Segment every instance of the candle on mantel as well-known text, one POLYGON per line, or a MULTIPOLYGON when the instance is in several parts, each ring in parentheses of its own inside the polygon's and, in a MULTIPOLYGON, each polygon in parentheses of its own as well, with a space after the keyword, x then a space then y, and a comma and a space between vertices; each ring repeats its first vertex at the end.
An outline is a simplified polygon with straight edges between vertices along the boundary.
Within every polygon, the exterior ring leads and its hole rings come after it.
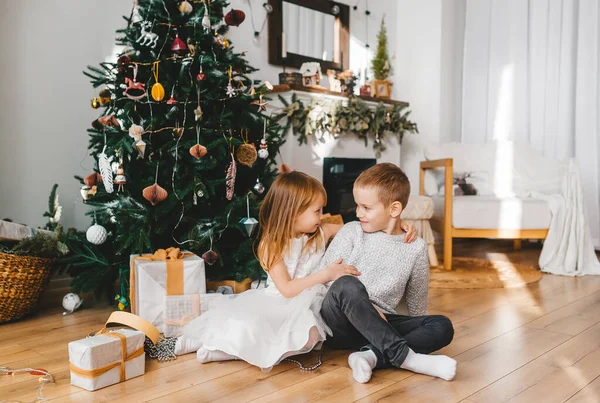
POLYGON ((281 52, 282 56, 280 57, 285 58, 287 57, 286 46, 286 41, 285 34, 283 31, 281 37, 282 44, 282 48, 281 52))

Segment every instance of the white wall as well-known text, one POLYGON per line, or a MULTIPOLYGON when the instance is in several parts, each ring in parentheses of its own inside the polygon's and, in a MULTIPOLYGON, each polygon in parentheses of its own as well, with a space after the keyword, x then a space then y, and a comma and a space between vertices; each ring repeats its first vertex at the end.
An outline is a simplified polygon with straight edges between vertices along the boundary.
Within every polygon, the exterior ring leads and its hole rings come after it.
POLYGON ((424 158, 422 149, 427 145, 460 140, 460 128, 462 72, 462 40, 464 32, 465 0, 403 0, 398 2, 396 34, 398 38, 396 42, 396 96, 410 102, 411 120, 417 122, 420 135, 405 135, 401 149, 402 153, 401 164, 412 184, 412 194, 418 194, 419 174, 419 164, 424 158))
MULTIPOLYGON (((63 211, 63 225, 85 229, 90 223, 84 215, 86 208, 81 201, 78 184, 72 175, 86 175, 93 168, 93 161, 87 154, 88 137, 86 130, 99 113, 89 106, 95 92, 82 72, 89 65, 96 65, 113 55, 115 30, 126 26, 122 16, 130 13, 132 1, 114 0, 92 1, 68 0, 24 0, 17 2, 0 2, 0 41, 2 52, 0 64, 0 79, 2 102, 0 110, 0 218, 8 217, 31 225, 43 225, 42 213, 46 210, 48 194, 53 183, 58 183, 63 211)), ((359 11, 350 11, 352 44, 350 59, 351 68, 357 70, 368 65, 368 53, 376 50, 376 37, 382 15, 387 13, 388 49, 392 55, 400 42, 411 43, 423 36, 425 41, 435 42, 428 28, 434 28, 428 8, 419 6, 420 1, 379 0, 370 3, 369 36, 370 51, 366 51, 362 45, 366 42, 364 2, 359 2, 359 11), (410 4, 419 11, 418 19, 426 23, 424 28, 414 23, 413 16, 405 13, 397 14, 395 9, 402 4, 410 4)), ((246 50, 250 64, 260 69, 253 77, 277 82, 281 68, 267 64, 267 26, 258 41, 254 41, 250 14, 247 0, 231 0, 231 7, 243 10, 247 19, 240 27, 231 29, 229 36, 237 51, 246 50)), ((409 74, 418 73, 417 82, 425 82, 425 71, 420 71, 418 49, 415 45, 411 56, 415 61, 412 69, 396 69, 396 81, 392 94, 394 98, 416 103, 420 111, 414 115, 424 133, 431 133, 438 124, 435 117, 429 124, 432 111, 427 108, 429 101, 423 94, 430 90, 439 93, 439 78, 427 88, 416 88, 409 74), (411 91, 402 91, 409 86, 411 91)), ((262 2, 253 0, 255 25, 260 26, 264 17, 262 2)), ((343 0, 352 7, 356 0, 343 0)), ((408 56, 400 53, 395 62, 408 56)), ((439 114, 439 98, 435 114, 439 114)))

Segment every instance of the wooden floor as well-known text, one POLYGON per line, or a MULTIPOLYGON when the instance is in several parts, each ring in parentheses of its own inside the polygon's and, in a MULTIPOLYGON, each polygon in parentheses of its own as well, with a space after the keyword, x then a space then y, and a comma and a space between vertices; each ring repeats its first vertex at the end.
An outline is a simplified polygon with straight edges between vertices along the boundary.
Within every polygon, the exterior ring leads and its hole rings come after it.
MULTIPOLYGON (((69 385, 67 343, 101 327, 111 309, 104 307, 87 308, 64 318, 59 309, 51 308, 28 320, 0 326, 0 365, 12 368, 43 367, 56 377, 56 384, 47 386, 43 394, 54 402, 214 402, 258 401, 263 402, 372 402, 501 402, 600 402, 600 277, 572 278, 544 275, 541 281, 526 288, 513 289, 457 290, 430 290, 430 312, 448 315, 455 324, 455 338, 451 345, 440 351, 458 360, 457 377, 449 382, 401 370, 379 370, 368 384, 354 383, 347 362, 348 352, 326 350, 324 366, 312 373, 304 373, 286 362, 266 374, 243 362, 198 364, 193 353, 162 364, 148 360, 144 376, 94 392, 88 392, 69 385)), ((513 252, 508 241, 457 241, 455 255, 486 257, 535 264, 539 253, 539 245, 524 243, 522 252, 513 252)), ((0 376, 0 401, 7 399, 32 400, 38 381, 34 375, 0 376)), ((302 359, 311 364, 316 357, 314 353, 302 359)))

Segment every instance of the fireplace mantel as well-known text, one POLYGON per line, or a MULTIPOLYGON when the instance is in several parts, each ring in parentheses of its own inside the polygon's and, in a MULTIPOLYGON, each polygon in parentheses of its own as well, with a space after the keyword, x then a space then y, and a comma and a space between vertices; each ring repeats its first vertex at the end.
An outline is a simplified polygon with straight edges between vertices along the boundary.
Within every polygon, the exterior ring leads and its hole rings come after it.
MULTIPOLYGON (((364 140, 352 135, 348 135, 337 138, 326 136, 324 142, 320 142, 313 136, 308 137, 308 144, 299 144, 296 136, 294 136, 291 127, 285 135, 286 142, 280 149, 281 162, 288 165, 293 169, 307 173, 322 182, 324 161, 325 157, 376 159, 377 162, 390 162, 400 166, 400 158, 401 152, 399 140, 396 136, 385 136, 383 140, 386 147, 378 159, 370 141, 366 147, 364 140)), ((344 105, 349 98, 327 90, 319 91, 313 91, 317 89, 312 87, 310 91, 306 91, 306 87, 297 87, 302 89, 297 89, 288 85, 277 85, 271 93, 276 92, 288 102, 294 93, 301 100, 314 100, 327 99, 333 101, 341 100, 344 105)), ((269 111, 275 115, 276 111, 284 106, 278 97, 272 96, 269 104, 274 108, 269 111)), ((371 107, 376 107, 380 100, 378 99, 374 102, 361 98, 371 107)), ((405 106, 409 103, 400 103, 405 106)))
MULTIPOLYGON (((275 93, 295 92, 300 95, 306 94, 307 95, 324 95, 329 99, 347 101, 350 97, 341 93, 328 90, 326 88, 313 86, 305 86, 289 84, 281 84, 279 85, 274 85, 272 91, 268 94, 275 93)), ((360 96, 355 97, 373 106, 381 102, 388 105, 398 105, 402 107, 408 107, 409 103, 402 101, 390 100, 372 97, 360 96)))

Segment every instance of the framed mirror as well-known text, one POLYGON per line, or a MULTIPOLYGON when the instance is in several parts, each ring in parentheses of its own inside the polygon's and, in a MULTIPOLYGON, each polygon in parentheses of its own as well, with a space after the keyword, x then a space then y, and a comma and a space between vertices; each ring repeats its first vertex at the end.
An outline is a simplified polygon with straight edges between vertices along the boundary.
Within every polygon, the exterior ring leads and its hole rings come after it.
POLYGON ((305 62, 318 62, 324 72, 328 69, 343 70, 349 68, 349 6, 334 1, 322 0, 268 0, 273 9, 269 17, 269 63, 275 65, 299 68, 305 62))

